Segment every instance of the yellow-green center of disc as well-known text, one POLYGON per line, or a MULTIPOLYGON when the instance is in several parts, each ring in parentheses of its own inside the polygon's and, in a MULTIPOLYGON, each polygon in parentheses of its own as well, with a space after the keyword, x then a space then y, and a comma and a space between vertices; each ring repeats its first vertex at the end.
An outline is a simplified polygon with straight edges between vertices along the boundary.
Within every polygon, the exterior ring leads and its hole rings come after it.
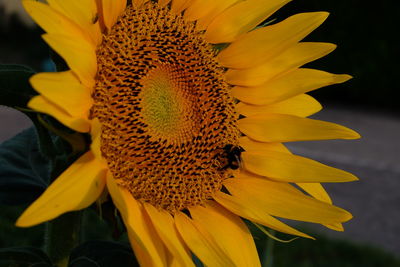
POLYGON ((179 81, 179 77, 176 77, 176 73, 179 73, 174 67, 161 65, 150 71, 141 81, 142 89, 139 95, 141 99, 140 106, 142 110, 142 116, 147 123, 154 136, 162 137, 170 141, 179 142, 189 137, 191 122, 192 108, 190 104, 190 99, 185 99, 185 91, 186 93, 185 83, 179 81))

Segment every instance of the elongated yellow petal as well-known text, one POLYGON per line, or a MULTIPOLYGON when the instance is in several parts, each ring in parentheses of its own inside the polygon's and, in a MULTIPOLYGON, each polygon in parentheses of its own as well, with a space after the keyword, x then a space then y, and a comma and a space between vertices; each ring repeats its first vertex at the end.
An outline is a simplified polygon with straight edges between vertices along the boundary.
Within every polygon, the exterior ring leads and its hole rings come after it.
POLYGON ((226 76, 227 82, 233 85, 246 86, 254 87, 255 86, 259 86, 274 78, 279 75, 281 75, 312 61, 324 56, 333 51, 336 47, 336 45, 328 43, 320 43, 302 42, 304 43, 299 43, 289 48, 281 54, 262 64, 253 68, 236 70, 232 69, 227 71, 226 76))
POLYGON ((204 35, 206 40, 211 43, 226 43, 233 42, 239 36, 251 30, 266 19, 284 5, 291 0, 249 0, 245 1, 242 1, 226 10, 210 23, 204 35))
POLYGON ((85 35, 85 30, 81 28, 74 22, 48 5, 37 1, 31 0, 23 0, 23 5, 25 9, 28 13, 35 21, 39 25, 44 29, 47 33, 60 34, 68 36, 73 39, 82 39, 87 40, 91 42, 92 40, 85 35))
MULTIPOLYGON (((137 260, 140 266, 166 266, 167 264, 167 259, 165 262, 161 262, 157 263, 160 265, 155 265, 155 263, 152 257, 141 245, 137 240, 136 235, 135 233, 128 229, 127 232, 129 241, 133 250, 137 260)), ((163 246, 161 243, 161 248, 163 246)), ((157 240, 159 241, 161 242, 161 240, 157 240)), ((164 249, 166 250, 167 249, 163 248, 164 249)))
POLYGON ((31 77, 30 82, 37 92, 38 92, 48 100, 61 107, 73 117, 87 118, 89 109, 90 109, 93 103, 91 96, 91 90, 81 84, 78 78, 70 71, 65 71, 67 72, 41 73, 37 74, 31 77))
POLYGON ((131 242, 139 259, 144 263, 149 264, 143 266, 165 266, 167 261, 165 248, 160 238, 156 233, 151 221, 140 202, 134 199, 130 193, 125 189, 118 186, 115 181, 110 172, 107 174, 107 186, 115 205, 121 213, 124 221, 124 223, 127 228, 131 242))
POLYGON ((158 4, 162 7, 163 7, 167 5, 172 1, 170 0, 158 0, 158 4))
POLYGON ((97 68, 97 60, 95 52, 91 44, 83 40, 74 40, 66 36, 54 34, 44 34, 43 38, 58 54, 64 58, 68 65, 71 69, 80 79, 85 86, 89 88, 92 88, 94 84, 94 78, 96 74, 97 68))
MULTIPOLYGON (((251 152, 261 153, 264 151, 272 151, 291 154, 291 153, 283 144, 279 143, 269 143, 257 142, 245 136, 239 139, 239 143, 246 151, 251 152)), ((332 204, 331 199, 328 194, 320 183, 295 183, 302 189, 313 197, 319 200, 323 201, 327 203, 332 204)), ((266 178, 266 177, 258 175, 253 174, 243 170, 238 173, 234 174, 242 179, 249 178, 266 178)), ((343 231, 343 226, 339 223, 333 223, 331 224, 323 224, 329 228, 338 231, 343 231)))
POLYGON ((306 94, 301 94, 285 100, 280 102, 262 106, 248 104, 241 102, 236 105, 236 110, 241 114, 245 116, 249 117, 262 114, 272 113, 285 114, 297 116, 302 117, 306 117, 319 112, 322 108, 321 104, 316 100, 312 97, 306 94))
POLYGON ((15 225, 22 227, 29 227, 55 218, 64 213, 75 210, 79 210, 87 207, 93 203, 100 195, 103 191, 105 186, 105 180, 106 168, 96 160, 92 152, 89 151, 84 154, 56 179, 46 190, 21 216, 17 221, 15 225))
POLYGON ((99 16, 95 0, 67 0, 69 1, 61 0, 47 0, 50 6, 76 23, 81 28, 87 32, 89 37, 90 37, 95 45, 99 45, 102 39, 102 35, 98 21, 96 21, 99 16))
POLYGON ((241 0, 221 0, 217 1, 209 0, 195 0, 188 8, 185 12, 184 17, 190 21, 198 20, 197 22, 197 26, 199 30, 205 30, 212 21, 220 14, 225 10, 241 0))
POLYGON ((126 7, 127 1, 128 0, 102 0, 103 16, 105 26, 110 30, 113 26, 117 20, 119 16, 123 13, 126 7))
POLYGON ((199 206, 189 208, 190 213, 194 221, 196 222, 211 235, 216 243, 232 260, 236 266, 260 266, 259 258, 257 252, 252 236, 244 222, 240 218, 214 202, 210 201, 205 207, 199 206))
MULTIPOLYGON (((263 154, 261 153, 265 151, 268 153, 273 151, 282 153, 286 153, 291 155, 291 152, 281 143, 267 143, 255 141, 251 139, 246 136, 244 136, 239 139, 239 143, 241 147, 243 147, 245 151, 250 152, 263 154)), ((328 194, 325 190, 320 183, 295 183, 305 191, 315 198, 322 201, 332 204, 331 199, 328 194)), ((241 179, 246 178, 263 178, 260 176, 246 172, 241 171, 239 176, 241 179)))
POLYGON ((139 7, 141 6, 145 3, 149 1, 150 0, 132 0, 133 5, 137 6, 135 7, 139 7))
POLYGON ((90 122, 85 118, 73 117, 67 113, 64 109, 54 104, 42 96, 34 96, 29 102, 27 106, 35 110, 52 116, 66 126, 76 131, 81 132, 90 132, 90 122))
POLYGON ((181 213, 177 213, 175 216, 175 223, 178 230, 187 245, 200 260, 207 266, 216 266, 221 267, 230 266, 234 266, 234 264, 231 260, 213 240, 209 233, 198 224, 190 219, 185 215, 181 213))
POLYGON ((233 96, 238 99, 249 104, 260 105, 265 105, 285 100, 295 96, 301 94, 326 86, 334 84, 342 83, 352 78, 351 76, 344 74, 339 75, 312 69, 300 68, 271 80, 266 83, 256 87, 247 87, 237 86, 231 90, 233 96))
POLYGON ((267 114, 263 115, 258 115, 242 119, 238 121, 238 126, 241 132, 255 140, 265 142, 285 142, 298 141, 317 140, 340 139, 355 139, 360 138, 359 134, 350 129, 340 125, 328 122, 306 118, 283 114, 267 114))
POLYGON ((101 152, 101 135, 102 125, 99 120, 98 118, 94 118, 91 122, 91 129, 90 133, 92 141, 90 148, 97 160, 103 162, 104 164, 108 164, 107 163, 101 152))
POLYGON ((269 228, 285 233, 304 237, 313 239, 312 237, 297 230, 289 226, 268 214, 263 208, 257 205, 249 205, 249 203, 241 201, 235 197, 229 195, 221 192, 218 192, 214 197, 215 200, 229 210, 234 213, 253 222, 261 224, 269 228))
POLYGON ((172 0, 171 11, 172 13, 177 14, 181 13, 184 10, 191 4, 192 0, 172 0))
MULTIPOLYGON (((326 191, 320 183, 297 183, 298 186, 302 188, 302 189, 313 197, 319 200, 327 203, 332 204, 332 201, 330 197, 326 191)), ((329 224, 324 224, 324 226, 333 230, 340 231, 344 231, 344 229, 341 223, 333 223, 329 224)))
POLYGON ((207 15, 210 11, 214 9, 219 1, 207 0, 193 0, 190 5, 186 10, 184 14, 185 19, 188 21, 193 21, 203 17, 207 15))
POLYGON ((332 201, 325 189, 324 189, 320 183, 297 183, 298 186, 315 198, 319 200, 323 201, 327 203, 332 204, 332 201))
POLYGON ((269 178, 280 181, 300 183, 305 182, 345 182, 358 180, 355 176, 348 172, 325 165, 316 161, 299 156, 274 151, 250 152, 245 151, 241 155, 243 163, 245 169, 253 173, 268 177, 269 178))
POLYGON ((227 188, 231 195, 239 201, 243 201, 249 206, 257 206, 269 214, 275 216, 291 219, 317 223, 332 223, 345 222, 352 218, 351 214, 342 209, 322 201, 317 200, 302 193, 290 184, 271 181, 267 179, 249 178, 245 179, 229 179, 224 182, 224 186, 227 188))
POLYGON ((168 212, 164 210, 158 210, 153 206, 149 204, 145 203, 144 207, 152 222, 157 232, 161 239, 177 261, 179 262, 180 266, 195 266, 186 248, 182 242, 174 224, 174 220, 168 212))
POLYGON ((246 136, 243 136, 239 138, 239 143, 242 148, 246 151, 251 152, 274 151, 279 152, 283 152, 290 153, 288 149, 281 143, 275 143, 259 142, 252 139, 246 136))
POLYGON ((96 2, 93 0, 71 0, 67 1, 61 0, 47 0, 50 6, 65 14, 72 19, 78 23, 81 24, 92 22, 94 17, 96 16, 97 10, 96 2))
POLYGON ((323 12, 314 12, 310 13, 303 13, 292 16, 281 22, 252 31, 242 36, 219 54, 217 58, 220 63, 226 67, 238 69, 250 68, 259 65, 273 57, 281 53, 301 40, 320 25, 327 17, 329 13, 323 12))

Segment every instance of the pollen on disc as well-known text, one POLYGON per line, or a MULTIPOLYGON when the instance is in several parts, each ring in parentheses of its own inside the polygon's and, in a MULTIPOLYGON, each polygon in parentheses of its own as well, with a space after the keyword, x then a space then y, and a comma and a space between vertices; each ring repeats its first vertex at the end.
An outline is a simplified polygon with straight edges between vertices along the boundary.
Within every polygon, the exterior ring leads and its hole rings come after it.
POLYGON ((162 8, 151 1, 141 7, 129 6, 110 31, 103 35, 103 42, 97 50, 98 69, 95 89, 93 94, 94 104, 91 111, 91 118, 97 117, 102 122, 101 150, 110 170, 118 184, 128 189, 135 199, 152 204, 158 208, 173 212, 203 203, 221 189, 223 180, 231 177, 232 173, 223 167, 228 163, 223 149, 227 144, 238 145, 239 132, 236 125, 237 116, 234 110, 234 101, 229 92, 229 87, 224 78, 224 70, 215 59, 216 53, 212 46, 205 41, 201 32, 197 31, 194 23, 185 21, 182 17, 170 13, 169 7, 162 8))

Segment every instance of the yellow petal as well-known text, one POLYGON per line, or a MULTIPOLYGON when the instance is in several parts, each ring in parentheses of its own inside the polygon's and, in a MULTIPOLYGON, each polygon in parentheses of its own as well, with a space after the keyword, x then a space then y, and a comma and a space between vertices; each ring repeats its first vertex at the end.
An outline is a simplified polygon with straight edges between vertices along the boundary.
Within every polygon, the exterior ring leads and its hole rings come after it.
POLYGON ((345 182, 358 180, 355 176, 348 172, 325 165, 316 161, 299 156, 286 153, 282 153, 274 151, 250 152, 241 152, 244 169, 256 174, 268 177, 269 178, 280 181, 300 183, 305 182, 345 182))
MULTIPOLYGON (((137 7, 139 7, 143 5, 145 3, 149 1, 150 0, 132 0, 133 4, 137 7)), ((125 2, 127 1, 125 0, 124 0, 125 2)))
POLYGON ((61 107, 72 116, 76 117, 87 118, 89 109, 90 109, 93 103, 91 96, 91 90, 81 84, 76 76, 70 71, 65 71, 67 72, 41 73, 37 74, 31 77, 30 82, 37 92, 38 92, 48 100, 61 107))
POLYGON ((95 0, 67 0, 69 1, 61 0, 47 0, 50 6, 65 16, 73 21, 82 29, 86 32, 95 45, 100 45, 102 38, 102 36, 99 24, 96 20, 99 16, 95 0))
POLYGON ((158 5, 162 7, 163 7, 167 5, 172 1, 170 0, 158 0, 158 5))
POLYGON ((303 13, 292 16, 282 22, 254 30, 240 37, 228 47, 220 52, 218 56, 218 61, 225 67, 238 69, 249 68, 259 65, 289 48, 302 39, 319 26, 327 17, 329 13, 323 12, 314 12, 310 13, 303 13))
POLYGON ((37 24, 41 27, 48 33, 59 34, 66 35, 73 39, 83 39, 91 42, 92 41, 85 33, 84 29, 80 28, 77 24, 46 4, 37 1, 29 0, 23 0, 23 5, 28 14, 34 19, 37 24))
MULTIPOLYGON (((320 183, 297 183, 297 185, 303 189, 306 192, 316 199, 327 203, 332 204, 332 201, 330 197, 326 191, 320 183)), ((324 224, 326 227, 336 231, 344 231, 344 229, 341 223, 333 223, 331 224, 324 224)))
POLYGON ((95 51, 90 43, 83 40, 75 40, 70 38, 66 36, 54 34, 44 34, 43 38, 60 56, 64 58, 68 65, 71 69, 79 78, 86 87, 91 88, 94 86, 94 78, 96 74, 97 70, 97 60, 95 51))
POLYGON ((87 152, 76 161, 54 181, 38 199, 31 205, 23 213, 16 223, 17 226, 24 227, 32 226, 55 218, 64 213, 85 208, 92 204, 102 193, 105 186, 105 177, 106 169, 95 158, 91 151, 87 152))
POLYGON ((235 197, 229 195, 221 192, 218 192, 214 197, 215 200, 229 210, 234 213, 253 222, 261 224, 269 228, 285 233, 304 237, 313 239, 312 237, 297 230, 289 226, 268 214, 266 212, 263 208, 257 205, 249 205, 249 203, 241 201, 235 197))
POLYGON ((191 4, 192 0, 172 0, 171 11, 174 14, 178 14, 182 12, 184 10, 191 4))
MULTIPOLYGON (((159 265, 155 265, 155 264, 151 255, 144 249, 143 248, 137 240, 135 235, 134 232, 128 229, 127 232, 129 241, 133 250, 137 260, 140 266, 164 266, 168 265, 165 263, 168 261, 162 262, 160 262, 159 265)), ((161 242, 160 244, 161 248, 163 246, 161 240, 157 240, 161 242)), ((166 250, 165 248, 162 249, 166 250)))
POLYGON ((232 42, 239 36, 251 30, 262 22, 284 5, 291 0, 249 0, 247 1, 243 1, 231 7, 218 16, 218 17, 211 22, 206 31, 204 36, 206 41, 214 44, 219 43, 225 43, 232 42))
POLYGON ((315 198, 322 201, 327 203, 332 204, 332 201, 330 197, 326 191, 322 186, 320 183, 298 183, 296 184, 304 190, 304 191, 308 193, 315 198))
POLYGON ((91 129, 90 133, 92 141, 90 148, 93 153, 98 161, 103 162, 106 166, 107 162, 104 157, 103 159, 101 149, 101 141, 102 125, 99 120, 98 118, 94 118, 91 122, 91 129))
POLYGON ((248 104, 241 102, 236 105, 236 110, 241 114, 247 117, 250 117, 255 115, 271 113, 275 113, 292 115, 302 117, 306 117, 319 112, 322 108, 321 104, 316 100, 312 97, 306 94, 301 94, 285 100, 280 102, 262 106, 248 104))
POLYGON ((243 136, 239 138, 239 143, 242 148, 246 151, 251 152, 274 151, 279 152, 283 152, 290 153, 288 149, 281 143, 273 143, 259 142, 251 139, 246 136, 243 136))
POLYGON ((360 138, 359 134, 350 129, 340 125, 328 122, 306 118, 283 114, 267 114, 263 115, 258 115, 238 120, 238 126, 241 132, 255 140, 263 142, 286 142, 297 141, 318 140, 341 139, 355 139, 360 138))
POLYGON ((187 20, 191 21, 198 20, 197 25, 199 30, 205 30, 209 24, 220 14, 225 10, 240 0, 221 0, 217 1, 211 0, 195 0, 188 8, 185 12, 184 16, 187 20))
POLYGON ((271 181, 267 179, 251 178, 242 179, 238 178, 224 181, 224 185, 229 191, 233 198, 240 202, 246 203, 246 206, 254 206, 264 210, 268 214, 279 217, 308 222, 321 223, 332 223, 345 222, 352 218, 351 214, 342 209, 327 203, 317 200, 302 193, 290 184, 271 181))
POLYGON ((81 132, 90 132, 90 122, 85 118, 74 117, 70 116, 67 112, 42 96, 34 96, 29 102, 27 106, 37 111, 50 115, 55 118, 63 124, 68 127, 76 131, 81 132))
POLYGON ((105 26, 110 30, 114 25, 116 22, 118 18, 124 11, 126 7, 127 1, 128 0, 102 0, 103 18, 105 26))
POLYGON ((230 266, 234 266, 234 264, 231 260, 213 240, 209 233, 198 224, 190 219, 185 215, 181 213, 177 213, 175 216, 175 223, 178 230, 187 245, 196 256, 207 266, 216 266, 221 267, 230 266))
POLYGON ((271 80, 266 83, 256 87, 245 87, 237 86, 231 90, 233 96, 238 99, 249 104, 260 105, 265 105, 282 101, 295 96, 301 94, 326 86, 334 84, 342 83, 352 78, 351 76, 344 74, 339 75, 312 69, 300 68, 271 80))
MULTIPOLYGON (((279 143, 268 143, 258 142, 251 139, 245 136, 244 136, 239 139, 239 143, 241 147, 243 147, 245 151, 252 152, 273 151, 292 154, 283 144, 279 143)), ((300 187, 306 192, 316 199, 332 204, 331 199, 328 194, 320 183, 295 183, 300 187)), ((239 176, 241 179, 250 178, 267 178, 262 176, 261 176, 250 173, 244 170, 243 170, 235 174, 235 176, 239 176)), ((339 223, 334 223, 332 224, 324 224, 324 226, 337 231, 344 231, 343 226, 339 223)), ((228 202, 230 203, 230 199, 228 202)))
POLYGON ((343 227, 342 223, 333 223, 331 224, 322 224, 326 227, 332 230, 343 232, 344 231, 344 227, 343 227))
POLYGON ((96 2, 93 0, 71 0, 67 1, 61 0, 47 0, 50 6, 62 13, 66 14, 69 17, 78 23, 81 24, 92 22, 94 17, 96 16, 97 10, 96 2))
POLYGON ((260 266, 259 258, 257 252, 252 236, 244 222, 240 218, 214 202, 210 201, 205 207, 199 206, 189 208, 189 210, 194 222, 198 223, 204 229, 211 235, 214 241, 231 259, 234 263, 234 266, 260 266))
MULTIPOLYGON (((259 153, 266 151, 267 153, 272 151, 291 154, 291 152, 281 143, 268 143, 258 142, 251 139, 245 136, 244 136, 239 139, 240 146, 244 148, 244 150, 248 152, 259 153)), ((298 186, 315 198, 322 201, 332 204, 331 199, 328 194, 325 190, 320 183, 297 183, 298 186)), ((250 173, 241 171, 240 176, 241 179, 246 178, 260 178, 263 176, 258 176, 250 173)))
POLYGON ((207 13, 214 9, 219 1, 207 0, 193 0, 190 5, 186 10, 184 14, 185 19, 188 21, 194 21, 207 15, 207 13))
POLYGON ((170 214, 166 211, 162 210, 158 210, 153 206, 144 202, 144 207, 152 222, 157 232, 161 239, 177 261, 179 262, 180 266, 195 266, 186 248, 182 242, 174 224, 174 220, 170 214))
POLYGON ((285 51, 283 53, 260 65, 252 68, 235 70, 235 69, 227 70, 226 77, 227 82, 233 85, 246 86, 259 86, 274 78, 279 75, 286 73, 307 63, 322 57, 333 51, 336 47, 336 45, 328 43, 318 43, 305 42, 301 43, 298 43, 285 51))
POLYGON ((118 209, 123 217, 124 223, 127 228, 132 245, 137 256, 143 263, 147 264, 142 266, 165 266, 167 261, 165 248, 160 238, 156 233, 151 221, 140 202, 134 199, 130 193, 125 189, 118 186, 115 181, 110 172, 107 174, 107 186, 115 205, 118 209))

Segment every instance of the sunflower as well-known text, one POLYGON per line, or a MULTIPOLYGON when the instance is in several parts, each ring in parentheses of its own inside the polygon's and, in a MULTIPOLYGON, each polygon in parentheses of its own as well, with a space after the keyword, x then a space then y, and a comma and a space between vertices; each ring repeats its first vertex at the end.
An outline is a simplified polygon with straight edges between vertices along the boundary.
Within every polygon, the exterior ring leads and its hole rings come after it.
POLYGON ((335 50, 334 44, 300 41, 327 19, 327 12, 313 12, 294 15, 280 22, 258 26, 290 0, 160 0, 156 1, 134 0, 130 4, 125 0, 47 0, 47 4, 30 0, 23 0, 26 10, 46 32, 42 38, 66 61, 70 71, 37 74, 31 78, 31 84, 39 94, 27 104, 34 110, 50 115, 77 132, 90 133, 92 142, 89 150, 60 175, 17 221, 17 226, 26 227, 47 221, 67 212, 86 208, 107 191, 122 216, 133 250, 142 266, 163 266, 168 265, 193 266, 191 252, 207 266, 260 266, 253 238, 242 218, 288 234, 312 238, 278 220, 284 218, 321 224, 338 231, 343 230, 342 223, 350 219, 352 214, 334 205, 320 182, 344 182, 357 180, 352 174, 291 153, 282 143, 294 141, 359 138, 358 133, 339 125, 307 118, 321 109, 320 104, 306 93, 317 88, 346 81, 351 77, 300 67, 335 50))

